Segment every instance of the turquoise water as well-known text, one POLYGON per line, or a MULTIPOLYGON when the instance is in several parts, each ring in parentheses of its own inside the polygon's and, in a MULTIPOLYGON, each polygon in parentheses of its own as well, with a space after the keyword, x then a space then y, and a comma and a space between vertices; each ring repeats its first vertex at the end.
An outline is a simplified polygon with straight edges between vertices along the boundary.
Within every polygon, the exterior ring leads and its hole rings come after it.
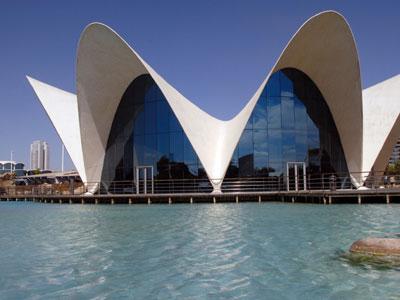
POLYGON ((400 299, 400 268, 396 266, 382 266, 366 263, 355 263, 346 255, 346 251, 354 240, 368 236, 383 236, 400 232, 400 205, 317 205, 258 203, 239 204, 167 205, 118 205, 112 206, 39 204, 27 203, 0 203, 0 299, 38 298, 42 299, 73 298, 118 299, 122 298, 147 299, 394 299, 400 299))

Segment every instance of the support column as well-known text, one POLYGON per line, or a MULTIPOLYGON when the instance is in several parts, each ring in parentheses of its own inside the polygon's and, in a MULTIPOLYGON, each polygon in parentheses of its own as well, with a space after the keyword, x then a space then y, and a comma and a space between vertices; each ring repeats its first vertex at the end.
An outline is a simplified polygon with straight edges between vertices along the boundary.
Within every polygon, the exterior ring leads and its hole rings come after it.
POLYGON ((361 195, 358 195, 358 204, 361 204, 362 203, 361 199, 361 195))
POLYGON ((221 194, 222 192, 221 188, 222 184, 222 180, 210 180, 210 181, 212 185, 213 189, 212 193, 215 194, 221 194))
POLYGON ((390 204, 390 197, 387 193, 386 198, 386 203, 389 204, 390 204))

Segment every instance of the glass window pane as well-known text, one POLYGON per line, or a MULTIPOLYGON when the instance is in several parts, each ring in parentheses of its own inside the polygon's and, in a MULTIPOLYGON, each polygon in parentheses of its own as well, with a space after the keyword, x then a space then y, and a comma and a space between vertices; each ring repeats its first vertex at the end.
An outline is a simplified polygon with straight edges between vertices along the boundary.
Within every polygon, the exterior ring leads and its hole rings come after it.
POLYGON ((145 135, 145 154, 144 152, 145 157, 144 164, 148 165, 152 165, 155 163, 157 155, 157 136, 154 134, 147 134, 149 135, 145 135))
POLYGON ((169 156, 170 150, 169 141, 170 143, 169 134, 167 133, 160 133, 158 134, 157 135, 157 160, 164 159, 166 159, 165 158, 169 160, 169 156))
POLYGON ((273 73, 270 77, 266 86, 266 93, 267 97, 277 97, 281 95, 280 88, 279 72, 273 73))
POLYGON ((156 95, 158 87, 154 84, 150 86, 150 87, 147 91, 145 95, 145 102, 154 102, 156 99, 156 95))
POLYGON ((294 105, 293 98, 282 97, 281 99, 282 105, 281 104, 282 110, 282 128, 289 129, 295 128, 294 127, 294 105))
POLYGON ((156 120, 157 128, 157 132, 168 132, 169 130, 169 106, 167 102, 163 99, 161 101, 157 101, 156 103, 157 109, 157 116, 156 120))
POLYGON ((249 119, 246 124, 245 129, 247 129, 251 130, 253 127, 253 114, 251 114, 249 118, 249 119))
POLYGON ((267 110, 268 118, 268 128, 281 128, 281 98, 279 97, 269 97, 271 98, 267 98, 267 104, 268 112, 267 110))
POLYGON ((295 135, 293 131, 289 130, 290 131, 283 131, 282 136, 282 148, 283 160, 287 162, 294 161, 296 160, 295 138, 295 135))
POLYGON ((307 115, 306 108, 302 102, 297 98, 294 98, 295 112, 295 128, 298 130, 307 130, 307 115))
POLYGON ((198 175, 198 165, 196 164, 192 165, 188 165, 189 177, 184 177, 186 178, 190 178, 197 177, 198 175))
POLYGON ((169 126, 170 132, 182 131, 182 130, 181 126, 172 110, 169 107, 169 126))
POLYGON ((145 144, 144 135, 138 135, 134 137, 134 160, 135 166, 142 165, 144 165, 145 157, 144 158, 145 148, 145 144))
POLYGON ((238 166, 238 146, 237 146, 234 151, 232 156, 231 163, 233 165, 238 166))
POLYGON ((145 103, 145 133, 148 134, 154 134, 156 131, 156 104, 155 102, 145 103))
POLYGON ((278 162, 282 163, 282 137, 281 130, 279 129, 269 129, 268 132, 268 139, 269 145, 268 143, 269 148, 268 150, 269 158, 269 162, 278 162))
POLYGON ((124 168, 127 169, 132 169, 133 167, 133 137, 131 134, 131 136, 125 144, 124 147, 124 168))
POLYGON ((269 176, 281 176, 284 172, 284 168, 285 168, 282 163, 283 162, 270 162, 269 165, 269 176))
POLYGON ((241 177, 248 176, 252 176, 254 172, 253 173, 254 169, 253 165, 254 165, 253 159, 254 161, 253 152, 253 145, 252 130, 245 130, 242 134, 242 135, 239 142, 239 174, 241 177))
POLYGON ((253 147, 252 130, 244 130, 240 139, 238 147, 239 158, 246 155, 254 153, 253 152, 253 147))
POLYGON ((279 72, 281 76, 280 75, 281 91, 281 96, 286 97, 292 97, 293 95, 293 84, 292 80, 288 77, 286 76, 284 72, 279 72))
POLYGON ((139 106, 135 107, 135 111, 134 130, 134 134, 137 135, 143 135, 145 132, 145 120, 144 109, 144 105, 139 106))
POLYGON ((182 131, 180 132, 176 132, 170 133, 170 161, 173 162, 183 162, 184 158, 183 155, 183 133, 182 131))
POLYGON ((306 162, 307 160, 308 147, 307 140, 307 132, 303 131, 297 131, 295 136, 296 142, 296 161, 299 161, 306 162))
MULTIPOLYGON (((197 164, 197 157, 195 152, 189 140, 186 135, 185 133, 184 135, 184 163, 188 165, 192 165, 197 164)), ((197 167, 196 168, 197 170, 197 167)))
POLYGON ((252 114, 253 116, 253 128, 256 129, 267 129, 267 101, 265 97, 261 97, 258 101, 252 114))
POLYGON ((257 175, 261 175, 268 176, 268 169, 267 171, 268 163, 268 134, 267 130, 254 130, 254 136, 253 134, 254 142, 254 165, 255 171, 257 175))

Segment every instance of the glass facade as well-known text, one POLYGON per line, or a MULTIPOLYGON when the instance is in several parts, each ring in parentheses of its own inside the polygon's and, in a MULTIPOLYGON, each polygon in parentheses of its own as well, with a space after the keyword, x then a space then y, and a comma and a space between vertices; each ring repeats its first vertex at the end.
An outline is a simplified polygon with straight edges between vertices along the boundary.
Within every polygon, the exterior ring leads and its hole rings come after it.
MULTIPOLYGON (((322 173, 348 174, 347 166, 338 133, 330 111, 321 93, 313 82, 307 75, 296 69, 284 69, 273 74, 266 85, 251 115, 234 153, 225 178, 244 178, 257 177, 274 178, 283 183, 286 175, 288 162, 298 162, 305 163, 307 176, 318 176, 322 173)), ((186 179, 207 178, 196 154, 187 137, 162 92, 149 75, 142 75, 134 80, 125 91, 115 115, 108 141, 102 175, 102 182, 121 181, 134 181, 136 167, 153 167, 154 179, 186 179)))
POLYGON ((108 141, 105 157, 102 178, 104 182, 134 180, 134 174, 136 167, 152 165, 155 179, 181 179, 206 178, 206 175, 191 144, 161 91, 149 75, 142 75, 134 80, 128 87, 123 96, 114 118, 108 141))
POLYGON ((286 176, 287 162, 304 162, 306 166, 306 171, 309 175, 325 173, 348 174, 346 162, 338 133, 330 111, 321 93, 311 79, 301 71, 289 68, 274 73, 270 78, 260 97, 241 137, 232 159, 225 178, 248 177, 263 177, 272 176, 277 177, 286 176))
POLYGON ((22 163, 7 162, 3 162, 1 163, 0 164, 0 175, 5 173, 14 172, 17 176, 21 176, 25 175, 24 164, 22 163))

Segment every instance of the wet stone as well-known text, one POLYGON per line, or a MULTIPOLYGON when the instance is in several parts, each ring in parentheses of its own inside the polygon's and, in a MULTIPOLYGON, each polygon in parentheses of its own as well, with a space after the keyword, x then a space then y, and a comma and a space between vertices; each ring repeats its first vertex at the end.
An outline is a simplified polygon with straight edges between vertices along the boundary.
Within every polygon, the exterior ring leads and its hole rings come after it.
POLYGON ((352 244, 350 248, 350 252, 354 253, 370 255, 383 256, 400 256, 400 238, 368 238, 362 239, 357 241, 352 244))

